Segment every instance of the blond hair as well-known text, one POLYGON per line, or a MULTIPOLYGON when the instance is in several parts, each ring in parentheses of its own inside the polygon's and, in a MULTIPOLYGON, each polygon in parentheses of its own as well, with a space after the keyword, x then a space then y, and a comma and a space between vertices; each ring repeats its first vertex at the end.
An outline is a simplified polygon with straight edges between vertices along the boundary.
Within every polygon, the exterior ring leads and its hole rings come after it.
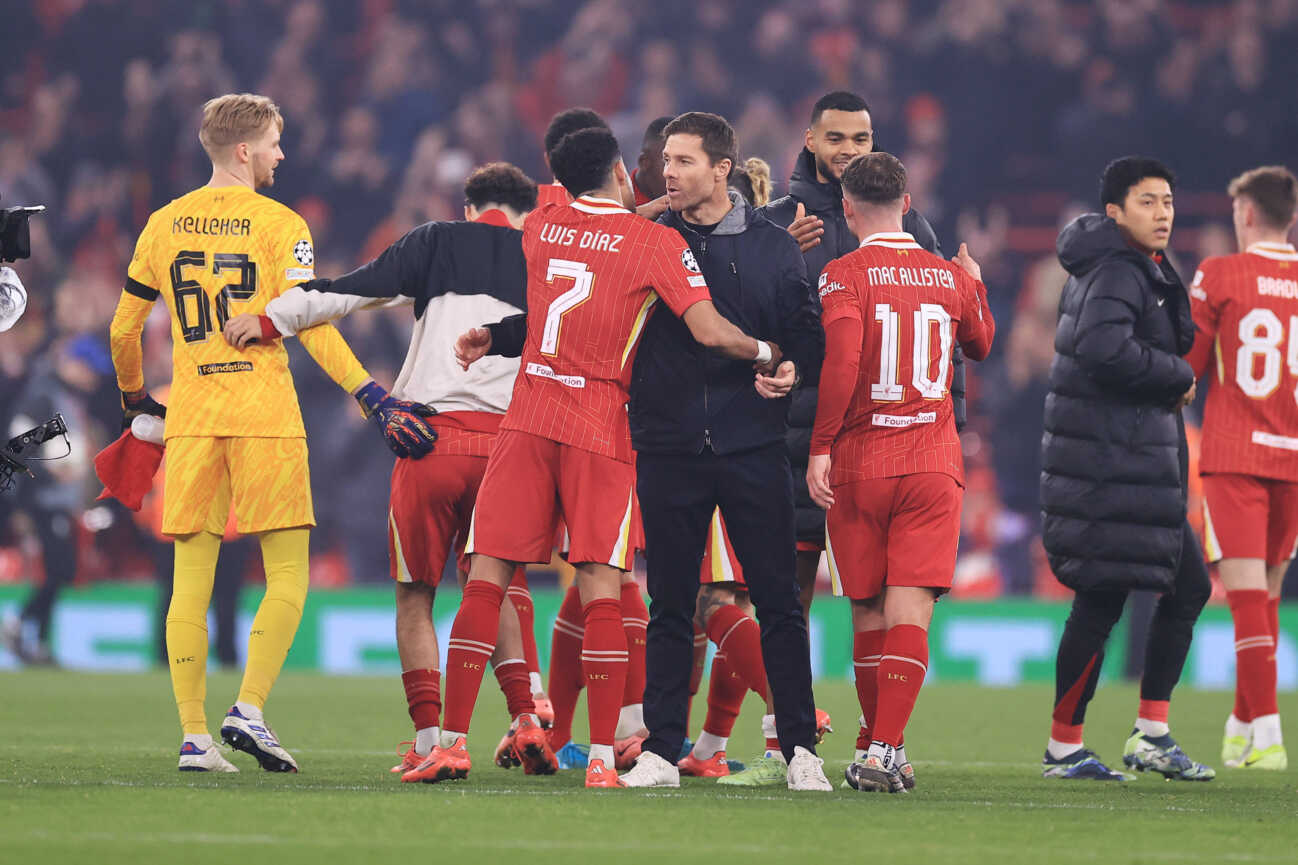
POLYGON ((209 100, 204 104, 199 136, 201 144, 210 157, 215 159, 231 147, 259 136, 273 123, 280 132, 283 128, 283 118, 278 107, 270 98, 250 93, 239 93, 220 96, 209 100))
POLYGON ((771 172, 770 165, 762 158, 754 156, 747 158, 744 162, 743 167, 748 175, 753 190, 753 204, 757 207, 763 206, 769 202, 772 190, 771 172))

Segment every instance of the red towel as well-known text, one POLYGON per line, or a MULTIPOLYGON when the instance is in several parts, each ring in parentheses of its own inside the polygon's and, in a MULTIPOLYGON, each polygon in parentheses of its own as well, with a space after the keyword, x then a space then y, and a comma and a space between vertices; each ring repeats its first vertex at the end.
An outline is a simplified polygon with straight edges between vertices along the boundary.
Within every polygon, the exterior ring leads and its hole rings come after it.
POLYGON ((97 499, 116 498, 133 511, 139 511, 144 497, 152 488, 153 479, 160 465, 164 451, 163 446, 138 439, 128 429, 113 443, 97 454, 94 461, 97 476, 106 488, 97 499))

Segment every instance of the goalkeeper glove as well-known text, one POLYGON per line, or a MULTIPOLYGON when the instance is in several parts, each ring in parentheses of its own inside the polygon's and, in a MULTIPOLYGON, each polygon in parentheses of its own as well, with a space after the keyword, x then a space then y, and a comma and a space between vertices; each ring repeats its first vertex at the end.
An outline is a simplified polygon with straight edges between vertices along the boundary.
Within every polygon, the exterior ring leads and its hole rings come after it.
POLYGON ((376 382, 371 381, 358 391, 355 396, 365 416, 376 421, 390 449, 399 457, 419 458, 432 451, 438 437, 436 430, 424 420, 437 414, 435 409, 427 405, 394 398, 376 382))
POLYGON ((166 407, 153 399, 147 390, 143 389, 132 393, 121 392, 123 411, 122 430, 128 429, 135 417, 142 415, 152 415, 164 419, 166 415, 166 407))

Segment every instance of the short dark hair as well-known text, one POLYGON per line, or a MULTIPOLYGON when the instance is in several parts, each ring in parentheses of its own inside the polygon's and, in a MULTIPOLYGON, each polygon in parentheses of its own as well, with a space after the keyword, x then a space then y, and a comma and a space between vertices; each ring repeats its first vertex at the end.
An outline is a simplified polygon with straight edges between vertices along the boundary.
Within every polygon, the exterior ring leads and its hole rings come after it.
POLYGON ((1233 197, 1245 196, 1257 206, 1269 227, 1276 229, 1287 229, 1294 218, 1298 205, 1298 180, 1288 168, 1279 165, 1258 167, 1245 172, 1231 181, 1228 187, 1228 194, 1233 197))
POLYGON ((479 210, 488 204, 505 205, 520 213, 525 213, 535 209, 537 201, 537 184, 515 165, 505 162, 492 162, 484 165, 473 171, 465 181, 464 192, 466 202, 479 210))
POLYGON ((813 106, 809 125, 814 126, 826 110, 853 112, 863 111, 870 112, 870 108, 865 99, 858 95, 847 91, 833 91, 821 97, 813 106))
POLYGON ((905 167, 898 158, 887 152, 878 151, 854 157, 842 174, 841 184, 845 194, 853 200, 868 204, 887 204, 899 200, 906 191, 907 175, 905 167))
POLYGON ((730 159, 732 170, 738 161, 738 149, 735 131, 725 118, 718 115, 705 112, 687 112, 676 117, 663 130, 664 139, 676 134, 695 135, 701 138, 702 147, 713 165, 723 159, 730 159))
POLYGON ((543 145, 547 157, 552 158, 553 151, 564 136, 581 129, 594 128, 609 129, 607 122, 595 111, 589 108, 577 107, 559 112, 551 119, 543 139, 543 145))
POLYGON ((621 156, 617 140, 608 128, 584 128, 567 134, 557 143, 550 156, 551 168, 560 184, 574 197, 599 188, 605 183, 613 166, 621 156))
POLYGON ((1166 165, 1155 159, 1138 156, 1126 156, 1112 161, 1105 167, 1101 179, 1100 190, 1101 206, 1112 204, 1122 207, 1131 187, 1148 178, 1160 178, 1166 180, 1171 188, 1175 189, 1176 184, 1175 175, 1166 165))
POLYGON ((664 130, 669 123, 674 119, 670 116, 661 116, 651 121, 646 128, 642 141, 642 150, 648 149, 656 145, 657 149, 661 150, 661 144, 665 139, 664 130))

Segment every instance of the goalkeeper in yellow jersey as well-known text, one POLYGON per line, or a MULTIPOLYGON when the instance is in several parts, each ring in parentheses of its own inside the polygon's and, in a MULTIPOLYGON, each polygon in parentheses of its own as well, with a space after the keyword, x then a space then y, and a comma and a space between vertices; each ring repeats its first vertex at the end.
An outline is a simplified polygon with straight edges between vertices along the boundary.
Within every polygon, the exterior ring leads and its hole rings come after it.
MULTIPOLYGON (((206 618, 220 542, 232 504, 238 531, 259 536, 268 588, 250 630, 245 673, 236 702, 222 722, 221 737, 232 746, 255 757, 266 771, 297 771, 297 765, 263 718, 263 707, 298 629, 308 584, 308 533, 314 521, 303 423, 282 342, 267 340, 239 352, 221 336, 224 323, 237 312, 261 313, 267 302, 294 284, 313 278, 314 255, 309 230, 299 214, 255 191, 273 184, 275 166, 285 157, 278 144, 284 120, 272 100, 251 94, 230 94, 207 102, 198 136, 214 167, 210 182, 153 212, 139 238, 111 328, 111 347, 127 423, 140 414, 164 415, 167 464, 162 531, 175 539, 174 589, 165 627, 169 664, 183 732, 179 769, 194 771, 237 771, 212 743, 204 712, 207 637, 206 618), (173 347, 173 375, 168 408, 151 399, 142 379, 141 327, 160 296, 170 312, 173 347)), ((400 455, 418 457, 430 451, 437 436, 423 420, 432 409, 392 398, 371 379, 332 324, 301 331, 300 343, 339 385, 357 397, 365 414, 378 422, 391 448, 400 455)))

